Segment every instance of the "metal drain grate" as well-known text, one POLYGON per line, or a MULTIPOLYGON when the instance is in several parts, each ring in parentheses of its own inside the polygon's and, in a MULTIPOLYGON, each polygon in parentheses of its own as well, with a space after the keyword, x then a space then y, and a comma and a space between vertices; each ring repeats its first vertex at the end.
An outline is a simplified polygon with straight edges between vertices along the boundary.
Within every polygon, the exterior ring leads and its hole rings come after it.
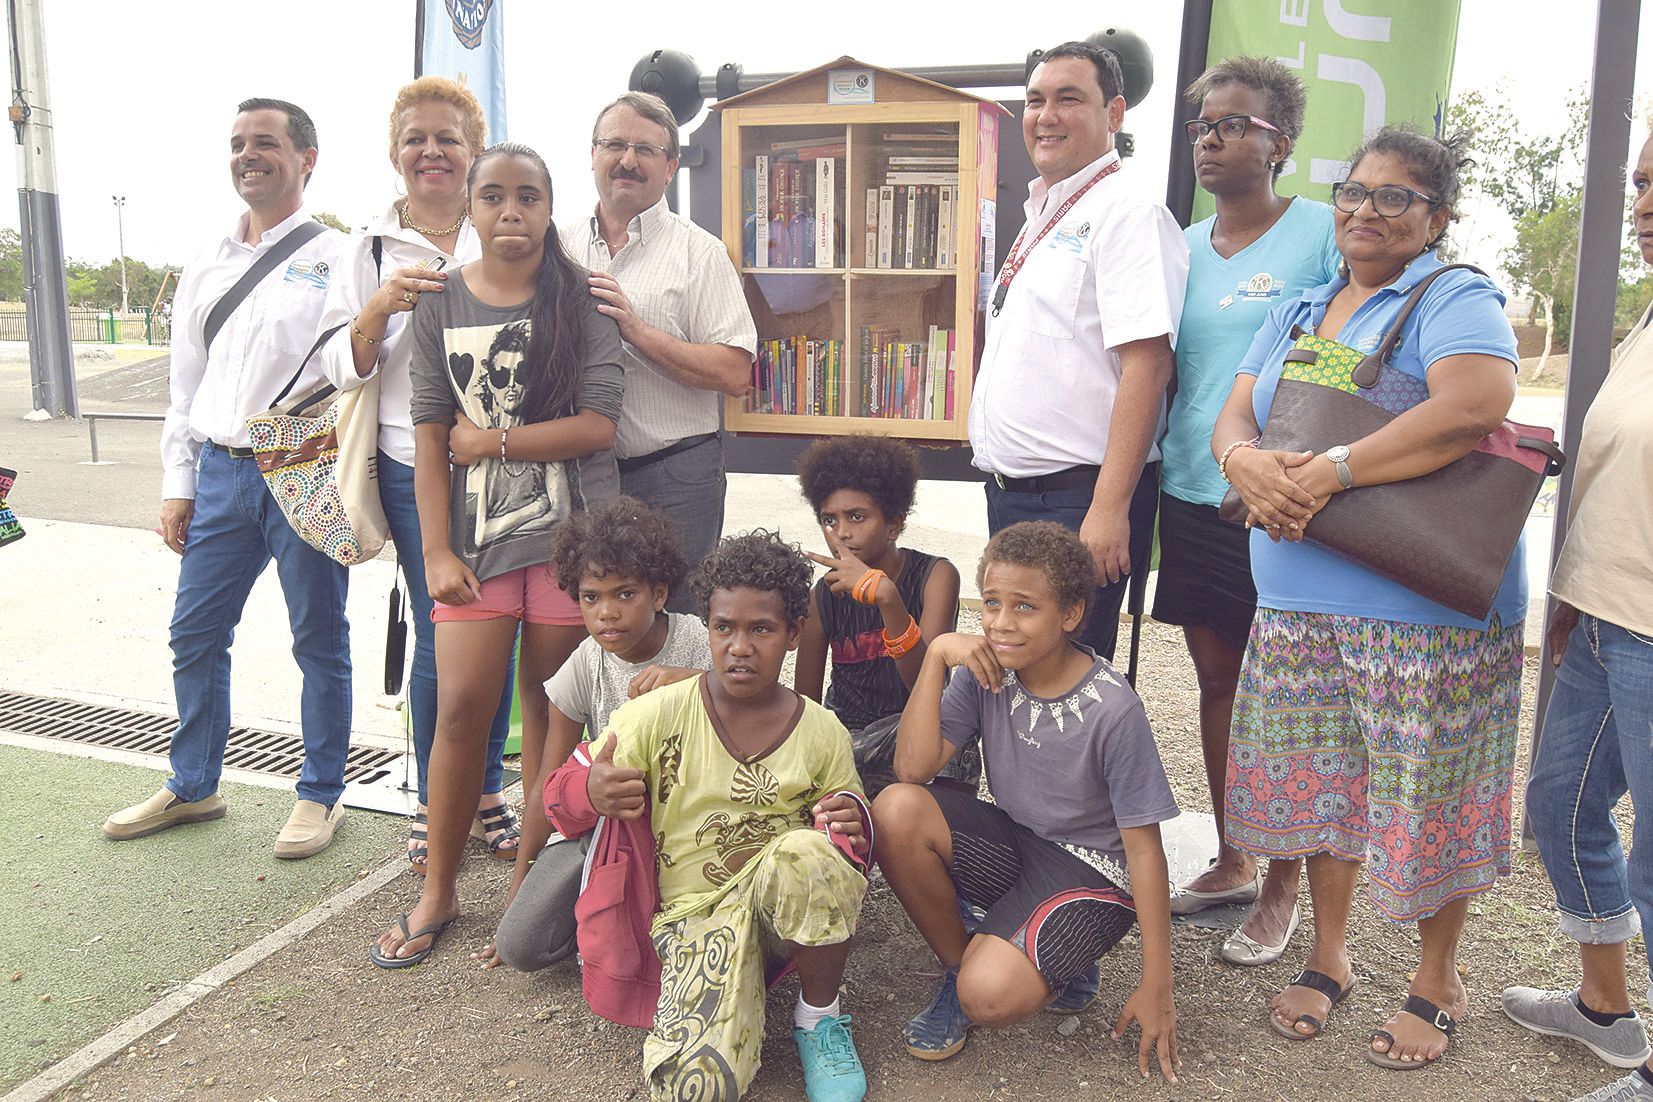
MULTIPOLYGON (((10 692, 0 692, 0 730, 26 735, 165 757, 179 721, 173 716, 10 692)), ((230 728, 224 760, 225 767, 296 780, 300 774, 304 751, 302 737, 239 727, 230 728)), ((352 745, 347 752, 345 783, 370 783, 385 776, 387 766, 403 755, 398 751, 352 745)))

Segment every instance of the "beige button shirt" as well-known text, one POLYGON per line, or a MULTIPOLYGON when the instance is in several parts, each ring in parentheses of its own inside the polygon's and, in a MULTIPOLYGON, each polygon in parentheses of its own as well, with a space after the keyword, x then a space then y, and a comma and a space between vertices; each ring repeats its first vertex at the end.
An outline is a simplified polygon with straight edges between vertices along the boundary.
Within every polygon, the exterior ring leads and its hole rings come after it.
POLYGON ((1567 535, 1549 587, 1554 595, 1582 611, 1641 634, 1653 636, 1653 336, 1649 324, 1650 310, 1620 345, 1603 386, 1588 411, 1575 449, 1575 465, 1567 535))
MULTIPOLYGON (((562 229, 562 244, 576 262, 594 271, 606 271, 618 281, 642 321, 688 343, 729 345, 755 355, 757 333, 735 269, 721 241, 686 218, 670 211, 664 199, 630 221, 627 243, 613 255, 601 235, 595 214, 562 229)), ((615 452, 622 459, 648 455, 685 438, 720 430, 721 393, 687 386, 672 379, 626 343, 625 386, 622 416, 617 428, 615 452)))

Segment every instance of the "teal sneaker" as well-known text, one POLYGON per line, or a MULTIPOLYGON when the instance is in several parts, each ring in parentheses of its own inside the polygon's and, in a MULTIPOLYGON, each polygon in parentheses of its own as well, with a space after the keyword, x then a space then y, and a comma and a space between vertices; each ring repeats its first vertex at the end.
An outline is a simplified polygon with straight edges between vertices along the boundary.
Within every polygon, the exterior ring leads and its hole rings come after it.
POLYGON ((795 1028, 793 1032, 804 1074, 806 1095, 810 1102, 861 1102, 867 1092, 867 1080, 849 1029, 851 1015, 826 1016, 811 1030, 795 1028))
POLYGON ((1058 995, 1045 1009, 1051 1013, 1070 1015, 1080 1013, 1091 1005, 1098 996, 1100 987, 1100 966, 1093 962, 1088 969, 1072 978, 1058 995))
POLYGON ((909 1053, 920 1059, 934 1061, 950 1058, 964 1047, 972 1023, 963 1010, 957 995, 957 972, 949 969, 944 975, 941 986, 930 1005, 906 1024, 903 1033, 909 1053))

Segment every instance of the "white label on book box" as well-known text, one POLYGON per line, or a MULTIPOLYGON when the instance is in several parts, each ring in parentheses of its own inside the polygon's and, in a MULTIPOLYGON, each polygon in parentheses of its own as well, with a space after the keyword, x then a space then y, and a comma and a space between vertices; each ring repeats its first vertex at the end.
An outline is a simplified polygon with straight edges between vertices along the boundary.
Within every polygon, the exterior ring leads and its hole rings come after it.
POLYGON ((875 102, 875 72, 870 69, 836 69, 828 71, 828 104, 870 104, 875 102))

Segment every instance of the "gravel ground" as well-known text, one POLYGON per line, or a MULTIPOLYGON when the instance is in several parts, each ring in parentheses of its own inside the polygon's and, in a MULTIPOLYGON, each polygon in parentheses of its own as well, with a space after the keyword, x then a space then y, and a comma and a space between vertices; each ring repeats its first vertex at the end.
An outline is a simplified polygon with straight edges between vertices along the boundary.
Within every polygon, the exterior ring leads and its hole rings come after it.
MULTIPOLYGON (((1183 1072, 1179 1086, 1138 1078, 1132 1044, 1108 1040, 1107 1029, 1138 975, 1138 944, 1131 937, 1104 961, 1104 988, 1099 1002, 1072 1027, 1049 1015, 998 1033, 977 1032, 963 1053, 941 1066, 912 1060, 899 1043, 900 1024, 927 1001, 937 967, 882 881, 871 886, 844 994, 876 1099, 1341 1099, 1379 1097, 1394 1100, 1569 1099, 1617 1076, 1576 1045, 1534 1036, 1508 1022, 1498 1008, 1498 993, 1508 984, 1560 985, 1576 978, 1576 950, 1556 930, 1548 885, 1536 856, 1522 854, 1511 877, 1474 904, 1461 959, 1473 1006, 1442 1065, 1413 1073, 1384 1072, 1361 1059, 1366 1036, 1399 1005, 1416 952, 1415 930, 1390 925, 1357 899, 1350 939, 1361 987, 1337 1011, 1317 1042, 1291 1043, 1266 1028, 1267 1001, 1297 970, 1308 945, 1308 922, 1281 963, 1252 971, 1230 968, 1215 957, 1222 933, 1178 925, 1173 938, 1183 1072)), ((201 1003, 65 1093, 75 1099, 625 1099, 642 1097, 639 1063, 642 1032, 598 1021, 584 1008, 572 964, 536 976, 478 970, 467 954, 486 940, 502 907, 508 872, 475 853, 461 874, 465 913, 430 964, 404 973, 381 973, 365 960, 369 940, 417 897, 415 877, 401 879, 201 1003)), ((1150 624, 1143 637, 1144 696, 1178 800, 1191 809, 1205 807, 1192 673, 1175 629, 1150 624)), ((795 985, 784 983, 771 996, 763 1068, 749 1097, 761 1101, 803 1098, 789 1027, 795 985)), ((1536 661, 1528 661, 1523 729, 1529 728, 1536 661)), ((1632 975, 1646 976, 1645 956, 1638 941, 1632 975)))

